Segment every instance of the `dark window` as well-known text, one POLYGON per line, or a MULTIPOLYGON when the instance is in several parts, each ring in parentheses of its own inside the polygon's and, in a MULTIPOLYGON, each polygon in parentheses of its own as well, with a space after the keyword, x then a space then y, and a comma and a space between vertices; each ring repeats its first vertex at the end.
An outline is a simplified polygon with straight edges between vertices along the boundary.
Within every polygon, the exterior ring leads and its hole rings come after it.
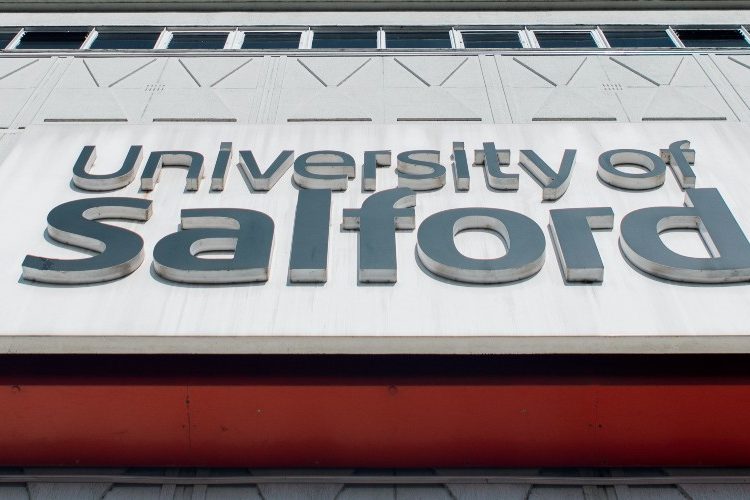
POLYGON ((159 32, 99 32, 90 47, 92 49, 152 49, 154 46, 160 34, 159 32))
POLYGON ((170 49, 223 49, 228 35, 227 33, 202 33, 194 32, 192 33, 174 33, 168 47, 170 49))
POLYGON ((365 49, 373 49, 377 48, 377 32, 373 31, 354 31, 350 32, 315 32, 313 37, 312 46, 313 49, 329 49, 342 48, 365 49))
POLYGON ((7 32, 5 33, 0 33, 0 49, 2 49, 6 47, 15 36, 16 32, 9 33, 7 32))
POLYGON ((679 38, 686 47, 701 47, 705 48, 720 47, 747 47, 748 43, 739 30, 719 29, 707 29, 703 30, 695 29, 682 29, 677 31, 679 38))
POLYGON ((246 32, 244 40, 241 49, 298 49, 301 35, 299 32, 246 32))
POLYGON ((70 49, 79 49, 89 32, 71 31, 31 31, 24 34, 16 48, 19 49, 57 49, 61 50, 70 49))
POLYGON ((387 48, 451 48, 450 36, 448 31, 426 31, 422 32, 388 32, 386 35, 386 44, 387 48))
POLYGON ((462 32, 462 36, 465 48, 523 48, 517 32, 489 31, 487 32, 462 32))
POLYGON ((561 32, 545 31, 544 32, 534 32, 541 48, 594 48, 597 46, 590 32, 561 32))
POLYGON ((608 30, 604 32, 610 46, 614 48, 654 48, 675 47, 674 43, 665 30, 652 31, 644 30, 608 30))

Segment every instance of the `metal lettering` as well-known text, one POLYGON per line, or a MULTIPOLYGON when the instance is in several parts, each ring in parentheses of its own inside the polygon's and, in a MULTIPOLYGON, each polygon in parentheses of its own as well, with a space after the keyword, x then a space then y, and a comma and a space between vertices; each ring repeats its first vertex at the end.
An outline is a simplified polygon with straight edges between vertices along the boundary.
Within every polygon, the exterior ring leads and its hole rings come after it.
POLYGON ((519 164, 543 186, 542 200, 553 201, 562 197, 567 190, 571 179, 572 168, 574 167, 576 156, 576 150, 566 149, 564 152, 559 171, 555 172, 533 150, 521 150, 519 164))
POLYGON ((421 263, 430 271, 438 276, 461 282, 486 284, 491 283, 502 283, 520 280, 532 276, 540 270, 544 263, 545 239, 541 228, 531 219, 521 214, 507 210, 475 207, 448 210, 431 215, 420 224, 417 235, 417 254, 421 263), (483 230, 495 232, 504 240, 508 250, 503 257, 492 259, 477 259, 468 257, 460 253, 455 244, 455 235, 466 230, 483 230))
POLYGON ((131 146, 121 167, 118 171, 108 174, 91 174, 90 171, 92 169, 96 159, 96 148, 92 145, 88 145, 83 147, 81 152, 73 168, 73 176, 72 181, 75 186, 81 189, 89 191, 109 191, 123 188, 133 181, 142 160, 142 146, 138 145, 131 146))
POLYGON ((143 261, 143 240, 138 234, 122 228, 95 222, 100 219, 123 219, 141 221, 147 221, 152 213, 152 201, 135 198, 106 197, 76 200, 61 204, 50 211, 47 218, 48 225, 47 232, 50 238, 61 243, 96 252, 97 255, 80 259, 56 259, 27 255, 22 264, 22 275, 25 280, 59 284, 85 284, 102 282, 121 278, 135 271, 143 261))
POLYGON ((631 212, 622 220, 620 242, 623 253, 634 266, 649 274, 670 280, 694 283, 722 283, 750 281, 750 244, 718 191, 712 188, 686 190, 685 207, 667 207, 645 208, 631 212), (691 229, 699 232, 712 257, 706 258, 687 257, 670 250, 659 237, 660 233, 675 229, 680 230, 691 229))
POLYGON ((197 191, 203 172, 204 157, 200 153, 189 151, 156 151, 151 153, 145 167, 141 177, 141 189, 145 191, 152 191, 159 180, 162 167, 188 167, 185 189, 188 191, 197 191))
POLYGON ((265 172, 261 173, 252 151, 249 150, 245 151, 239 151, 240 166, 249 183, 254 190, 261 191, 269 191, 287 171, 294 161, 294 151, 289 150, 285 150, 281 152, 265 172))
POLYGON ((410 188, 395 188, 376 193, 367 198, 360 209, 344 209, 342 229, 359 231, 358 248, 359 256, 358 281, 363 282, 395 283, 397 279, 397 267, 395 229, 413 230, 415 226, 415 214, 416 194, 410 188))
POLYGON ((331 190, 315 189, 311 190, 301 189, 298 194, 289 267, 289 281, 294 282, 308 282, 323 283, 327 281, 328 246, 331 202, 332 195, 331 190))
POLYGON ((667 165, 669 165, 678 183, 683 190, 695 187, 696 176, 691 167, 695 162, 695 150, 690 149, 690 142, 685 140, 672 143, 669 148, 660 150, 661 157, 667 165))
POLYGON ((631 190, 645 190, 657 188, 664 184, 666 168, 664 161, 658 156, 647 151, 631 149, 619 149, 605 152, 599 156, 599 166, 597 174, 601 180, 610 185, 619 188, 631 190), (631 173, 620 171, 616 167, 623 165, 637 165, 649 171, 641 173, 631 173))
POLYGON ((210 191, 221 191, 224 189, 226 176, 228 172, 227 166, 228 167, 232 154, 232 142, 222 142, 217 156, 211 180, 210 191))
POLYGON ((348 180, 354 178, 356 165, 352 156, 344 152, 324 150, 325 151, 314 151, 303 154, 294 161, 294 172, 293 177, 296 184, 302 188, 313 189, 330 189, 338 191, 345 191, 348 186, 348 180))
POLYGON ((506 149, 504 150, 497 150, 493 142, 484 142, 482 150, 475 150, 475 156, 474 165, 484 167, 485 177, 487 183, 491 188, 499 190, 517 190, 519 187, 519 174, 508 174, 503 172, 501 166, 506 166, 510 164, 510 151, 506 149))
POLYGON ((452 153, 454 186, 457 191, 468 191, 470 188, 470 178, 469 167, 466 153, 463 142, 453 142, 453 155, 452 153))
POLYGON ((561 264, 565 280, 571 282, 603 282, 604 267, 592 233, 593 230, 612 230, 614 222, 614 213, 611 207, 593 207, 588 208, 556 209, 550 210, 550 219, 549 224, 555 249, 561 264))
POLYGON ((419 191, 438 189, 444 186, 446 182, 446 169, 439 163, 440 159, 440 152, 436 150, 414 150, 400 153, 397 157, 397 164, 396 173, 398 177, 398 186, 419 191))
POLYGON ((274 224, 272 219, 264 213, 252 210, 238 209, 187 209, 181 211, 181 230, 166 236, 157 243, 153 251, 155 273, 170 281, 199 284, 220 284, 268 281, 269 269, 273 242, 274 224), (234 252, 233 258, 200 258, 199 253, 216 251, 234 252))
POLYGON ((364 158, 362 184, 362 191, 376 191, 376 169, 379 167, 391 166, 391 151, 387 150, 381 151, 364 151, 364 158))

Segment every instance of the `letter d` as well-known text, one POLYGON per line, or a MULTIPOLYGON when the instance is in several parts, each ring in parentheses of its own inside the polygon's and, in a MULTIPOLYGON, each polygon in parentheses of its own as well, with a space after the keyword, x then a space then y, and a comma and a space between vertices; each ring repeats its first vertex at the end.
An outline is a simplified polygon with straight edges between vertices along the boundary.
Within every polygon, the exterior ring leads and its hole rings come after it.
POLYGON ((620 245, 626 257, 634 266, 651 275, 677 281, 695 283, 721 283, 750 281, 750 244, 718 191, 713 188, 687 189, 685 207, 659 207, 636 210, 628 214, 621 223, 620 245), (693 229, 698 230, 711 254, 709 258, 694 258, 675 253, 666 246, 658 235, 662 232, 674 229, 693 229))

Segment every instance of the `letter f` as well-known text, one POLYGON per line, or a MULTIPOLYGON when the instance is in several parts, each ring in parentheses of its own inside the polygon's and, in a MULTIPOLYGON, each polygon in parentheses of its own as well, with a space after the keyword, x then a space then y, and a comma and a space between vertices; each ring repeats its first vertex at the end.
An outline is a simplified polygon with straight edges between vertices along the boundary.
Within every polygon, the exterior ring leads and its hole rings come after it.
POLYGON ((396 188, 372 194, 364 201, 360 209, 344 209, 342 228, 348 230, 359 230, 358 250, 359 256, 358 278, 359 282, 395 283, 397 279, 397 265, 395 235, 396 229, 413 230, 415 226, 415 213, 416 195, 411 188, 396 188))

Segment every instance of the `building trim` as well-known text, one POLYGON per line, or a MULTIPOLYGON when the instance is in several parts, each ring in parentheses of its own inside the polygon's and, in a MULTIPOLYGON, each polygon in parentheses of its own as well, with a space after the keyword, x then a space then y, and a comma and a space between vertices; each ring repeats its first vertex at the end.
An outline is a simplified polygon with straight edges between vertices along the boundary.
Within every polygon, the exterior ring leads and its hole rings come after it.
POLYGON ((748 4, 742 0, 524 0, 435 0, 431 1, 417 0, 404 1, 384 0, 299 0, 278 2, 266 0, 204 0, 200 1, 164 0, 151 2, 140 0, 29 0, 23 1, 1 0, 0 11, 9 12, 44 11, 56 12, 61 11, 121 12, 146 11, 294 11, 327 10, 356 11, 453 10, 457 11, 478 10, 504 11, 509 10, 536 11, 563 10, 620 10, 625 9, 642 10, 721 9, 744 8, 748 4))

